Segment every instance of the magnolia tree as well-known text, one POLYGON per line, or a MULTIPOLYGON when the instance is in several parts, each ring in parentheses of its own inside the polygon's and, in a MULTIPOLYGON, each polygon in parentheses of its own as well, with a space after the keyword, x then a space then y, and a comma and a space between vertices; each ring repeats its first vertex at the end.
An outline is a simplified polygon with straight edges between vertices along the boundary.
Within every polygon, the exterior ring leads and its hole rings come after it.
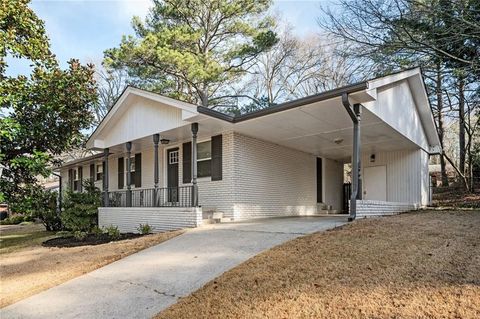
POLYGON ((43 23, 28 6, 28 0, 5 0, 0 3, 0 108, 0 162, 4 167, 0 183, 0 200, 11 205, 12 210, 22 212, 25 208, 23 204, 32 202, 39 190, 37 178, 39 175, 48 176, 57 156, 66 150, 81 144, 84 138, 82 131, 90 127, 93 119, 91 109, 96 102, 97 94, 93 66, 80 64, 78 60, 69 60, 67 69, 61 69, 55 57, 50 51, 49 40, 46 35, 43 23), (6 71, 8 66, 5 59, 9 57, 28 59, 33 67, 30 76, 7 76, 6 71))

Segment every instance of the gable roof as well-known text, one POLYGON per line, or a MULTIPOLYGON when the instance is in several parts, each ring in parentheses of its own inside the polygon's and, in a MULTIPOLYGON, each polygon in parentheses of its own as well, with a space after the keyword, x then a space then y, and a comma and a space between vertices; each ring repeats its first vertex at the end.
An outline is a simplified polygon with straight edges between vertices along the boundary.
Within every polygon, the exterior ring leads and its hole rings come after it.
POLYGON ((94 131, 89 137, 87 141, 87 148, 93 139, 94 140, 98 135, 112 120, 115 114, 125 107, 125 101, 128 97, 133 95, 141 97, 158 102, 192 113, 197 113, 197 106, 189 103, 174 99, 149 91, 137 88, 129 85, 124 90, 118 98, 114 104, 101 121, 94 131))

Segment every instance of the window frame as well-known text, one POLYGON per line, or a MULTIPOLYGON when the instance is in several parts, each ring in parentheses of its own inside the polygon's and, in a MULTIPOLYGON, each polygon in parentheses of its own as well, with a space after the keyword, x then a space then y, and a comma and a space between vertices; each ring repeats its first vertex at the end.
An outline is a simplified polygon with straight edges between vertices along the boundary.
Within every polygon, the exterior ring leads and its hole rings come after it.
MULTIPOLYGON (((132 185, 135 189, 135 155, 134 155, 130 157, 130 175, 131 173, 130 180, 130 187, 132 187, 132 185), (133 164, 133 168, 132 170, 132 166, 133 164)), ((124 173, 125 180, 124 181, 124 188, 126 188, 128 187, 127 183, 128 179, 128 158, 129 157, 125 156, 124 161, 125 172, 124 173)))
POLYGON ((103 179, 103 163, 101 164, 95 164, 95 181, 102 181, 103 179))
POLYGON ((199 142, 197 142, 197 164, 197 178, 211 178, 212 172, 211 173, 211 168, 212 152, 211 139, 210 139, 199 142), (210 143, 210 157, 200 159, 198 155, 199 155, 199 147, 198 149, 199 144, 203 144, 201 143, 210 143), (210 170, 208 175, 202 176, 199 175, 198 166, 199 162, 206 162, 209 161, 210 163, 210 170))
POLYGON ((77 191, 79 190, 78 181, 78 176, 79 178, 78 171, 78 167, 72 169, 73 191, 77 191))

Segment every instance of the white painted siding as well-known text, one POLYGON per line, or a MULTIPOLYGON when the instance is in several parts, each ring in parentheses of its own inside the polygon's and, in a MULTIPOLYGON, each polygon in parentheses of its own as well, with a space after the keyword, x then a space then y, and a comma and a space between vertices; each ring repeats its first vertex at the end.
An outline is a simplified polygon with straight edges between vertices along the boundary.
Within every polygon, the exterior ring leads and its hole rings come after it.
POLYGON ((116 125, 108 126, 108 131, 103 134, 103 139, 105 147, 109 147, 125 143, 127 141, 132 141, 146 136, 150 136, 156 133, 189 124, 189 123, 182 120, 182 111, 181 109, 170 106, 141 97, 130 97, 128 101, 128 105, 123 112, 116 113, 113 119, 116 125))
POLYGON ((364 106, 393 128, 425 150, 429 150, 429 146, 420 117, 409 86, 408 81, 404 80, 382 88, 377 91, 377 100, 372 102, 364 103, 364 106))
POLYGON ((387 170, 387 201, 394 202, 399 202, 425 205, 428 194, 424 184, 426 177, 428 180, 428 158, 422 150, 411 150, 387 152, 375 152, 375 162, 370 162, 370 157, 371 153, 363 153, 362 160, 362 176, 364 167, 370 167, 374 166, 385 165, 387 170))
POLYGON ((334 160, 324 158, 322 159, 323 165, 323 203, 327 205, 331 205, 334 210, 341 210, 342 208, 343 179, 343 163, 338 162, 334 160))
POLYGON ((311 214, 316 213, 316 176, 315 172, 316 156, 239 134, 234 135, 234 183, 235 187, 234 198, 234 219, 260 218, 276 216, 311 214))
POLYGON ((153 227, 153 232, 158 232, 199 226, 202 221, 202 212, 201 208, 174 208, 170 207, 160 208, 141 208, 137 207, 133 208, 125 208, 99 207, 99 227, 117 226, 121 233, 131 232, 138 233, 137 227, 141 224, 147 224, 153 227))

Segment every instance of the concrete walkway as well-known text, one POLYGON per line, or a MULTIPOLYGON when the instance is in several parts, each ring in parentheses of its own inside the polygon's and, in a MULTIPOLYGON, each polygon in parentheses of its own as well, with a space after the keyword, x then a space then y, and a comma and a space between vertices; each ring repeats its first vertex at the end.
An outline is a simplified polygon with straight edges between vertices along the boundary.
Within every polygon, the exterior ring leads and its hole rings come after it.
POLYGON ((188 295, 219 275, 261 252, 296 237, 315 232, 331 229, 347 222, 345 217, 296 217, 259 220, 248 222, 210 225, 190 230, 183 234, 170 240, 122 259, 92 272, 11 305, 1 310, 0 315, 1 319, 16 318, 149 318, 176 302, 180 298, 188 295))

